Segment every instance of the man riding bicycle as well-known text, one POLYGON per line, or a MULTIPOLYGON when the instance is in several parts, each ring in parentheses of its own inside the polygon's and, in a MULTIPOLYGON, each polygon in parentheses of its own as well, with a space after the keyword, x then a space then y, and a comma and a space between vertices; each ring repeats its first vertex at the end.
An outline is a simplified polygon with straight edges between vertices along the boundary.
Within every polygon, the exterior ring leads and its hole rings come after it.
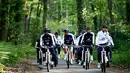
MULTIPOLYGON (((82 61, 82 52, 83 48, 81 47, 80 47, 77 49, 78 54, 77 52, 78 58, 78 64, 81 65, 82 63, 81 59, 82 61)), ((81 40, 83 36, 83 35, 86 31, 87 30, 83 30, 77 38, 77 42, 76 40, 77 43, 76 43, 78 46, 83 46, 81 44, 81 40)))
MULTIPOLYGON (((70 33, 69 32, 67 29, 64 30, 63 43, 65 45, 74 45, 75 43, 74 39, 74 35, 70 33)), ((71 55, 70 59, 71 57, 70 62, 72 65, 73 63, 73 59, 72 61, 73 53, 73 47, 68 47, 71 48, 70 53, 70 57, 71 55)), ((67 50, 66 46, 64 48, 64 51, 65 55, 64 60, 68 59, 67 58, 67 50)))
POLYGON ((55 32, 55 36, 57 40, 56 48, 58 51, 58 57, 60 60, 60 56, 61 46, 61 38, 59 32, 55 32))
MULTIPOLYGON (((102 47, 99 46, 101 45, 106 45, 105 49, 107 58, 108 60, 108 57, 109 47, 108 47, 111 40, 109 35, 108 28, 106 25, 103 25, 102 28, 102 30, 97 33, 96 40, 96 44, 98 47, 98 68, 100 68, 101 59, 101 55, 102 47)), ((109 67, 109 63, 107 61, 107 67, 109 67)))
POLYGON ((93 61, 93 48, 92 47, 94 43, 94 34, 91 30, 91 27, 87 27, 87 32, 83 34, 83 36, 81 40, 81 44, 84 45, 89 45, 89 47, 84 47, 84 58, 83 63, 84 61, 83 65, 86 65, 85 58, 85 52, 87 49, 88 48, 89 48, 90 54, 90 61, 93 61))
MULTIPOLYGON (((47 28, 44 29, 44 33, 45 34, 41 35, 40 40, 40 44, 41 48, 43 46, 48 46, 52 48, 49 48, 50 54, 51 52, 52 57, 51 62, 52 60, 51 65, 53 65, 56 59, 55 48, 54 50, 55 43, 54 36, 48 32, 51 31, 47 28)), ((44 48, 42 48, 43 53, 47 52, 46 51, 46 49, 44 48)), ((45 58, 43 58, 44 60, 45 62, 45 58)))

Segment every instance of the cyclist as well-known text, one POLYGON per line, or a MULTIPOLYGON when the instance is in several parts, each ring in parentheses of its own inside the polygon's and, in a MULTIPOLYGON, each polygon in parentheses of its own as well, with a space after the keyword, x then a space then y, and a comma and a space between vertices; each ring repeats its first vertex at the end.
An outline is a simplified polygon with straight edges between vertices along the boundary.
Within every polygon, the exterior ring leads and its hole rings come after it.
MULTIPOLYGON (((109 32, 108 31, 108 27, 106 25, 102 25, 102 30, 97 33, 96 40, 96 44, 98 47, 98 68, 100 68, 101 56, 102 47, 99 46, 102 45, 108 45, 108 44, 110 41, 109 32)), ((107 57, 108 57, 108 53, 109 47, 106 46, 105 49, 107 57)), ((107 63, 107 65, 108 65, 108 64, 107 63)))
MULTIPOLYGON (((63 42, 63 44, 68 45, 74 45, 75 43, 74 36, 71 32, 70 34, 69 32, 66 28, 64 31, 63 42)), ((70 63, 73 64, 73 59, 72 61, 73 53, 73 48, 72 46, 70 52, 71 58, 70 56, 71 60, 70 58, 70 63)), ((67 58, 67 50, 66 45, 64 48, 63 46, 65 55, 64 60, 68 59, 67 58)))
MULTIPOLYGON (((78 54, 77 52, 78 58, 78 62, 80 66, 82 63, 81 59, 82 61, 82 52, 83 48, 81 47, 79 47, 77 50, 78 54)), ((83 36, 83 35, 86 31, 87 30, 83 30, 77 38, 77 44, 76 42, 77 45, 81 46, 81 40, 83 36)))
MULTIPOLYGON (((49 48, 50 52, 52 56, 51 62, 52 60, 51 65, 55 64, 54 63, 56 58, 55 50, 54 47, 51 46, 55 46, 55 42, 54 37, 53 35, 49 33, 49 29, 47 28, 44 29, 44 33, 45 34, 41 35, 40 40, 40 44, 41 48, 43 46, 49 46, 53 48, 49 48)), ((43 47, 43 53, 47 52, 46 51, 45 47, 44 49, 43 47)), ((44 60, 45 62, 45 57, 44 60)))
POLYGON ((35 47, 37 51, 37 63, 39 63, 39 48, 41 48, 40 45, 40 40, 39 38, 36 42, 35 47))
MULTIPOLYGON (((84 45, 89 45, 91 47, 88 47, 90 52, 90 59, 92 63, 93 59, 93 48, 92 47, 94 43, 94 34, 91 29, 91 27, 87 27, 86 30, 87 28, 87 32, 83 34, 83 36, 81 40, 81 44, 84 45)), ((87 47, 85 47, 84 52, 84 60, 85 62, 85 52, 87 49, 87 47)), ((83 65, 86 65, 86 62, 83 63, 83 65)))
POLYGON ((57 40, 56 48, 58 49, 58 57, 60 60, 60 56, 61 46, 60 48, 61 44, 61 38, 59 32, 55 32, 55 36, 57 40))
POLYGON ((109 40, 108 46, 109 50, 108 50, 110 54, 110 59, 109 59, 111 63, 112 61, 112 47, 114 47, 114 43, 112 38, 113 37, 109 36, 110 42, 109 40))

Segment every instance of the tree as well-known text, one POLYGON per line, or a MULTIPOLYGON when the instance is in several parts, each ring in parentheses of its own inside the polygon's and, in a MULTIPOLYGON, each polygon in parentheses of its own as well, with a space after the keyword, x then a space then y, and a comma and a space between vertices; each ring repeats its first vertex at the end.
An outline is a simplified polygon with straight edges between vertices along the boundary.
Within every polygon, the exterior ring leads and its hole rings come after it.
POLYGON ((108 6, 110 18, 110 23, 113 24, 114 24, 114 21, 112 13, 112 0, 108 0, 108 6))
POLYGON ((46 23, 47 21, 47 1, 49 0, 43 0, 43 12, 44 10, 43 19, 43 28, 47 27, 46 23))
POLYGON ((127 24, 130 24, 130 1, 128 0, 126 0, 126 12, 127 24))
POLYGON ((7 37, 8 29, 8 11, 9 7, 8 9, 9 0, 4 1, 6 0, 1 0, 0 5, 0 17, 1 15, 0 20, 0 40, 3 41, 7 41, 7 37))
POLYGON ((85 22, 82 15, 83 11, 82 13, 83 7, 83 0, 76 0, 77 4, 77 19, 78 19, 77 23, 78 21, 77 25, 78 29, 78 33, 80 33, 83 29, 87 28, 85 26, 85 22))

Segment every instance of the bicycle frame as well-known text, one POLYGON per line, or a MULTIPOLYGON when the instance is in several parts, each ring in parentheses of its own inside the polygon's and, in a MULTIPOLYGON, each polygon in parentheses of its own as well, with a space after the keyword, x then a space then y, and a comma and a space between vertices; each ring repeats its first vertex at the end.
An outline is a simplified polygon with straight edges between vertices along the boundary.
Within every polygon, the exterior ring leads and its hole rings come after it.
MULTIPOLYGON (((105 56, 106 57, 106 52, 104 47, 102 47, 102 51, 101 51, 101 63, 103 63, 103 56, 105 56)), ((105 59, 105 60, 107 60, 105 59)), ((105 62, 106 62, 106 61, 105 62)))
POLYGON ((42 50, 41 49, 43 48, 38 48, 40 49, 39 52, 39 60, 41 58, 42 59, 42 63, 40 64, 43 64, 43 55, 44 57, 42 50))

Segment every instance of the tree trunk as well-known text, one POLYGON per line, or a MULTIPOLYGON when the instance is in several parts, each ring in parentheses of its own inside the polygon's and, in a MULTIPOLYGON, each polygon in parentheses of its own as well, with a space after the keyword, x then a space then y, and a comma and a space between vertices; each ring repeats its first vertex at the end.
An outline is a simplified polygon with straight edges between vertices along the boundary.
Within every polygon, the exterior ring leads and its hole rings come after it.
POLYGON ((130 1, 128 0, 126 0, 126 12, 127 24, 130 24, 130 1))
POLYGON ((61 9, 60 0, 59 0, 58 5, 58 20, 60 23, 61 19, 61 9))
POLYGON ((47 0, 43 0, 43 12, 44 10, 43 19, 43 28, 46 28, 47 26, 46 22, 47 20, 47 0))
MULTIPOLYGON (((97 30, 97 26, 98 28, 97 23, 97 15, 96 15, 93 17, 94 29, 97 30)), ((92 3, 91 6, 93 13, 95 13, 94 6, 92 3)))
POLYGON ((0 40, 3 41, 7 41, 7 37, 8 27, 8 4, 7 6, 8 2, 9 1, 1 0, 0 7, 1 8, 0 11, 0 40))
POLYGON ((83 0, 76 0, 77 4, 77 15, 78 23, 77 21, 78 33, 79 33, 84 29, 86 28, 85 22, 82 15, 83 11, 82 13, 83 7, 83 0))
POLYGON ((102 19, 102 0, 100 0, 100 25, 102 25, 103 24, 102 19))
POLYGON ((112 13, 112 0, 108 0, 108 6, 110 18, 110 24, 114 24, 114 21, 112 13))

